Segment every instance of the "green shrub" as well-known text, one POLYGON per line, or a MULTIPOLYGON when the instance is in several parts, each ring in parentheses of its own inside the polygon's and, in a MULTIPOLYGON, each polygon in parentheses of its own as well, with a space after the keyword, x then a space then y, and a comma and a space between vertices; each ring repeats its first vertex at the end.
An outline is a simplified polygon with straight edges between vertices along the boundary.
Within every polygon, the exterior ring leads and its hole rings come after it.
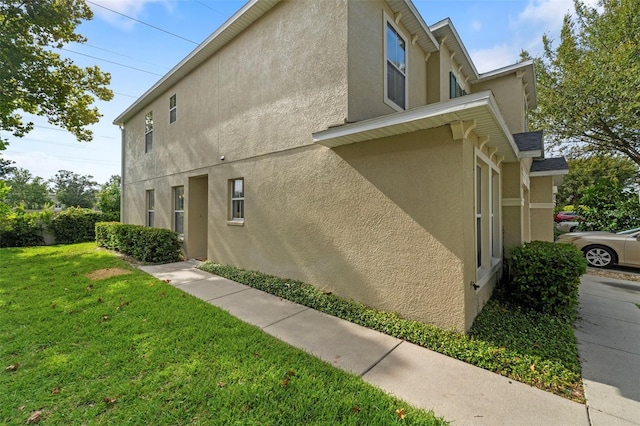
POLYGON ((40 213, 27 213, 21 208, 17 208, 3 218, 0 224, 0 247, 20 247, 44 245, 43 233, 44 229, 44 216, 40 213))
POLYGON ((178 261, 180 256, 181 243, 176 232, 166 229, 156 228, 112 222, 101 222, 95 224, 95 230, 96 242, 99 246, 118 251, 132 256, 137 260, 148 263, 168 263, 178 261))
POLYGON ((87 242, 95 240, 95 224, 103 220, 101 213, 90 209, 71 207, 64 210, 55 216, 51 223, 51 230, 55 237, 57 244, 71 244, 81 242, 87 242))
POLYGON ((534 241, 512 249, 509 261, 510 277, 505 290, 507 299, 523 307, 546 313, 563 316, 574 317, 578 302, 578 288, 580 281, 580 276, 586 272, 586 260, 580 251, 572 245, 540 241, 534 241))
MULTIPOLYGON (((325 292, 311 285, 296 280, 280 278, 262 273, 207 261, 199 264, 198 268, 317 310, 381 332, 460 360, 583 403, 582 394, 575 389, 581 389, 579 363, 571 355, 557 360, 555 348, 538 348, 534 351, 530 350, 531 340, 546 332, 560 334, 559 329, 548 326, 538 333, 530 333, 526 326, 535 327, 551 323, 563 324, 562 333, 555 339, 562 344, 573 345, 568 351, 576 352, 570 323, 559 321, 555 318, 540 319, 551 315, 529 313, 525 310, 506 311, 503 315, 517 317, 520 328, 508 327, 511 332, 530 334, 529 340, 505 347, 503 340, 496 344, 482 340, 483 331, 481 327, 470 337, 458 332, 443 330, 435 326, 403 318, 395 313, 376 310, 357 302, 343 299, 333 294, 325 292), (519 319, 527 313, 525 320, 519 319)), ((486 314, 489 318, 483 322, 498 318, 490 312, 497 310, 501 311, 509 309, 492 301, 488 304, 497 307, 482 311, 477 318, 481 321, 486 314)), ((542 345, 548 343, 540 340, 542 345)))

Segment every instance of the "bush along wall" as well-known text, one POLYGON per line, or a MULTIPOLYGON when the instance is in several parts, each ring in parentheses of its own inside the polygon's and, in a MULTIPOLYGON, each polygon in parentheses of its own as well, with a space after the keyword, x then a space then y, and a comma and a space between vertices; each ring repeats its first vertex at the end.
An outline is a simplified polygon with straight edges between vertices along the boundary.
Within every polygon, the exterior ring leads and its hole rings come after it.
POLYGON ((95 224, 103 220, 103 216, 101 212, 95 211, 90 209, 71 207, 64 210, 55 216, 51 223, 51 229, 54 235, 57 244, 71 244, 81 242, 95 241, 95 224))
POLYGON ((572 245, 540 241, 533 241, 512 249, 509 264, 510 274, 505 290, 507 299, 521 306, 541 312, 574 318, 578 303, 578 287, 580 283, 580 276, 586 272, 586 260, 580 250, 572 245))
POLYGON ((27 213, 22 208, 13 210, 7 217, 2 218, 0 222, 0 247, 22 247, 44 245, 44 235, 46 224, 51 212, 46 210, 42 212, 32 213, 27 213))
POLYGON ((130 255, 140 261, 147 263, 168 263, 175 262, 180 260, 181 243, 178 234, 171 230, 111 222, 101 222, 95 224, 95 229, 96 243, 102 247, 130 255))

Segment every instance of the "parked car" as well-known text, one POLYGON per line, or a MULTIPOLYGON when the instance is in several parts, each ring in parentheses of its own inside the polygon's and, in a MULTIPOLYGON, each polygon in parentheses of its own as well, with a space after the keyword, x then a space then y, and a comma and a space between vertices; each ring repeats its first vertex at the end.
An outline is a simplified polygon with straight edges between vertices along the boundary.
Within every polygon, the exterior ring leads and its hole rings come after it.
POLYGON ((557 223, 567 221, 574 221, 576 222, 581 220, 582 219, 576 212, 568 211, 561 211, 563 212, 558 212, 554 217, 554 221, 557 223))
POLYGON ((579 230, 579 226, 582 222, 572 221, 563 221, 555 224, 556 229, 560 232, 562 233, 575 232, 579 230))
POLYGON ((599 231, 566 233, 559 236, 557 240, 558 243, 571 243, 581 250, 584 254, 587 260, 589 266, 600 268, 606 268, 616 264, 628 266, 640 267, 640 227, 615 233, 599 231))

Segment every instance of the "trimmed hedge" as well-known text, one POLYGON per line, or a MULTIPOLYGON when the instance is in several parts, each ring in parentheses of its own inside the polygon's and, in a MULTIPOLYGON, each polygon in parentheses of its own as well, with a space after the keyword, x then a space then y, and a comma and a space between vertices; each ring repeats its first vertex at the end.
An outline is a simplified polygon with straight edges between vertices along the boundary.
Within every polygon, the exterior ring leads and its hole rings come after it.
POLYGON ((70 207, 57 214, 52 221, 50 228, 54 235, 57 244, 70 244, 82 242, 87 242, 95 240, 95 224, 104 220, 102 213, 89 209, 84 208, 70 207))
POLYGON ((512 249, 510 258, 508 262, 510 269, 510 278, 505 288, 507 299, 521 306, 541 312, 574 318, 578 303, 578 287, 580 283, 580 276, 586 272, 586 260, 580 250, 569 244, 560 244, 543 241, 533 241, 512 249))
POLYGON ((101 222, 95 224, 95 233, 96 243, 100 246, 109 249, 118 251, 130 255, 140 261, 147 263, 169 263, 179 261, 180 257, 181 244, 177 233, 173 231, 165 229, 148 227, 114 222, 101 222))
POLYGON ((44 231, 43 215, 39 213, 27 213, 22 210, 18 210, 9 214, 0 224, 0 247, 23 247, 44 245, 43 233, 44 231))

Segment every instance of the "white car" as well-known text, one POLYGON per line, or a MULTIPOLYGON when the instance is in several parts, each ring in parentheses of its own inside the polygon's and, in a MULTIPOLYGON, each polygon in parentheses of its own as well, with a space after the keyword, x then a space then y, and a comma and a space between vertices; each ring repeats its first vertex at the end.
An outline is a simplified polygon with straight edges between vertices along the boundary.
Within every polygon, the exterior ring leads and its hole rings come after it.
POLYGON ((556 243, 569 243, 574 245, 584 253, 590 267, 606 268, 615 264, 627 266, 640 267, 640 228, 636 228, 616 233, 604 232, 599 231, 587 232, 566 233, 558 237, 556 243))
POLYGON ((559 222, 555 224, 557 230, 563 233, 574 232, 576 232, 579 228, 580 222, 572 221, 566 221, 562 222, 559 222))

